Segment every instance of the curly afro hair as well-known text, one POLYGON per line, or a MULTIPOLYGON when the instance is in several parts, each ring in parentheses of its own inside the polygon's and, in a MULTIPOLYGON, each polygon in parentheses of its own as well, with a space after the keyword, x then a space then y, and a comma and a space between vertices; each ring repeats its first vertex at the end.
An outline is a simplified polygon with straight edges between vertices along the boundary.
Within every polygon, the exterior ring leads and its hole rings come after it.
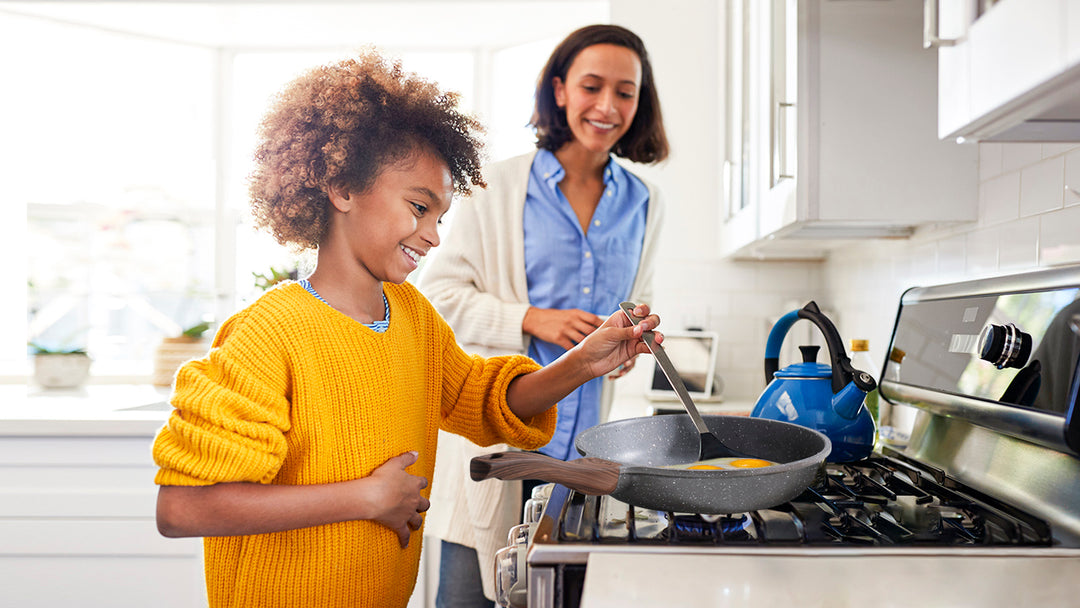
POLYGON ((433 151, 447 163, 457 194, 469 194, 472 186, 485 187, 481 173, 483 128, 477 120, 458 109, 459 94, 440 90, 436 84, 404 70, 398 60, 388 60, 369 48, 353 58, 314 68, 288 84, 274 99, 259 128, 254 169, 248 180, 255 225, 270 232, 278 242, 299 250, 317 248, 328 227, 330 202, 327 193, 332 186, 362 193, 371 187, 383 168, 407 158, 419 150, 433 151))

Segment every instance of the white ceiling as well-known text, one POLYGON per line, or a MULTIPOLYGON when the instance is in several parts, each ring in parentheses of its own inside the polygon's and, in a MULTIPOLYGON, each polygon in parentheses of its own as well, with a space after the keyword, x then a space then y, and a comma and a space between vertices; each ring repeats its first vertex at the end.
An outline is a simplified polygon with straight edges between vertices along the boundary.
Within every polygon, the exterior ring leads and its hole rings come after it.
POLYGON ((573 24, 608 21, 608 0, 346 0, 305 2, 300 0, 134 1, 93 2, 84 0, 13 2, 0 0, 0 20, 6 15, 32 16, 136 35, 203 46, 242 48, 305 48, 356 47, 367 43, 387 47, 500 47, 569 33, 573 24))

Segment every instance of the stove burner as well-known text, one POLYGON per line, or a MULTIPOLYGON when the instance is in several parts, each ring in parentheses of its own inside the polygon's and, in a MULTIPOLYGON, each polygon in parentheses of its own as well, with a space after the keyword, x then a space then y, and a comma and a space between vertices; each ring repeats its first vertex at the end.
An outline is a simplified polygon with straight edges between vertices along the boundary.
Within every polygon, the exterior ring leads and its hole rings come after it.
POLYGON ((751 537, 746 530, 752 521, 748 515, 712 517, 707 515, 689 514, 675 515, 671 525, 665 532, 664 536, 671 542, 699 542, 703 541, 719 543, 736 540, 745 540, 751 537))

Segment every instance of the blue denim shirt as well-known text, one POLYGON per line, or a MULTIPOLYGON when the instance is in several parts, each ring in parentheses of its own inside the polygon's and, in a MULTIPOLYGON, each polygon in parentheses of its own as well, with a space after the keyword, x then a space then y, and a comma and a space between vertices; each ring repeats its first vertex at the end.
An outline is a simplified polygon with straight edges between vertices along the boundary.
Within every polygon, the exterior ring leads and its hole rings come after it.
MULTIPOLYGON (((540 149, 533 162, 524 210, 524 252, 529 301, 532 307, 585 310, 605 318, 630 296, 643 248, 649 194, 646 185, 610 159, 604 174, 605 188, 586 235, 568 201, 557 186, 566 173, 552 152, 540 149)), ((573 443, 579 432, 598 423, 603 378, 596 378, 583 385, 559 402, 555 437, 539 452, 564 460, 579 458, 573 443)), ((542 365, 551 363, 565 352, 562 347, 533 338, 528 355, 542 365)))

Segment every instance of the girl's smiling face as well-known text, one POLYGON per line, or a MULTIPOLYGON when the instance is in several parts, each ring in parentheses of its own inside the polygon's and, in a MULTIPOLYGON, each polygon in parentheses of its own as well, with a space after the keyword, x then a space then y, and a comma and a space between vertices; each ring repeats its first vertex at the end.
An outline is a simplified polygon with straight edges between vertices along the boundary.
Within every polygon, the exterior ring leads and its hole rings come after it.
POLYGON ((565 111, 568 124, 576 143, 593 152, 607 154, 630 128, 638 107, 642 70, 640 58, 632 49, 607 43, 586 47, 574 59, 567 72, 565 81, 555 76, 553 83, 556 104, 565 111))
POLYGON ((331 189, 330 200, 341 213, 338 229, 333 231, 362 270, 378 281, 400 284, 417 268, 421 258, 439 244, 438 226, 451 203, 453 192, 453 181, 447 165, 438 155, 426 148, 420 148, 406 158, 384 168, 365 192, 341 193, 331 189))

